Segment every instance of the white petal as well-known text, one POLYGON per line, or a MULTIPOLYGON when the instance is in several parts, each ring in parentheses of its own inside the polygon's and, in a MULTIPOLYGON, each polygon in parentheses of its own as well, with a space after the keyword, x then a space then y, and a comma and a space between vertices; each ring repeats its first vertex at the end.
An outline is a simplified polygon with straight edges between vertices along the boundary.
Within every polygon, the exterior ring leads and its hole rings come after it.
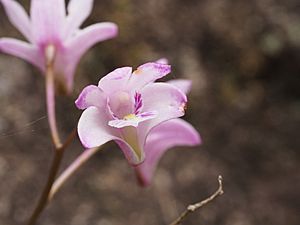
POLYGON ((118 134, 115 129, 114 129, 109 126, 108 125, 108 121, 110 120, 109 116, 106 112, 105 110, 99 110, 98 108, 94 107, 90 107, 84 111, 80 118, 78 125, 78 134, 81 141, 83 145, 87 148, 91 148, 96 147, 102 145, 111 140, 118 139, 118 134))

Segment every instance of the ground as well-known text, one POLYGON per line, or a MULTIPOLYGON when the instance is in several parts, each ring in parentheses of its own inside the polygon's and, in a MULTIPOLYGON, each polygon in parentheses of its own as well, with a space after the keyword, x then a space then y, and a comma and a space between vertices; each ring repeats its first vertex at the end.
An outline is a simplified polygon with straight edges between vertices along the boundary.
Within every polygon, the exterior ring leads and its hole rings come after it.
MULTIPOLYGON (((172 65, 172 73, 168 79, 187 78, 193 80, 193 87, 190 95, 186 119, 195 126, 202 136, 203 145, 192 148, 177 148, 166 153, 159 164, 153 183, 147 189, 138 186, 133 172, 116 145, 112 143, 107 145, 81 168, 63 187, 40 218, 38 224, 49 225, 139 225, 168 224, 189 204, 205 198, 217 189, 217 178, 220 173, 223 177, 225 194, 203 209, 190 216, 183 224, 230 225, 263 225, 298 224, 300 219, 297 210, 299 195, 299 160, 300 96, 299 87, 300 31, 299 2, 294 0, 283 1, 269 0, 240 1, 226 0, 163 0, 157 1, 104 0, 95 2, 93 12, 86 25, 99 21, 113 21, 120 25, 120 34, 118 38, 97 45, 85 55, 78 68, 74 95, 67 97, 60 97, 58 101, 58 118, 60 131, 65 136, 74 128, 81 112, 75 108, 74 101, 82 88, 88 84, 96 84, 100 78, 115 68, 126 65, 136 66, 163 57, 167 57, 172 65)), ((0 119, 0 224, 7 225, 24 224, 35 204, 45 182, 53 152, 49 135, 45 107, 44 79, 35 68, 19 59, 1 53, 0 58, 0 100, 1 104, 0 119)), ((0 8, 0 36, 21 37, 8 21, 2 8, 0 8)), ((65 168, 84 150, 77 139, 66 152, 61 169, 65 168)), ((20 1, 29 9, 29 1, 20 1)))

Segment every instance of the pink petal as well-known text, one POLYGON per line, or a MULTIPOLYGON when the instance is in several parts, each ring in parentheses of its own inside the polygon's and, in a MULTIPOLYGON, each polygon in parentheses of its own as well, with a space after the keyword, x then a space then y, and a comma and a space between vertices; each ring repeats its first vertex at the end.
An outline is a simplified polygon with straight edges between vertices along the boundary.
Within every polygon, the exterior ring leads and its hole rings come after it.
POLYGON ((113 23, 109 22, 102 22, 104 23, 100 23, 94 24, 83 29, 76 33, 76 35, 70 40, 66 43, 66 48, 73 52, 72 53, 75 61, 78 61, 81 56, 90 48, 97 43, 105 40, 110 39, 116 36, 118 31, 117 25, 113 23))
POLYGON ((185 107, 187 100, 186 95, 177 88, 172 85, 165 83, 160 83, 156 83, 150 84, 143 88, 141 92, 144 106, 143 107, 143 111, 153 111, 153 110, 157 111, 157 117, 142 124, 140 129, 143 136, 146 136, 147 134, 152 128, 165 121, 183 116, 184 114, 185 107))
POLYGON ((65 10, 65 0, 31 0, 31 16, 33 36, 36 43, 43 44, 51 42, 55 43, 60 41, 62 37, 61 37, 65 24, 65 18, 66 14, 65 10))
POLYGON ((30 41, 32 40, 31 35, 30 21, 28 16, 24 9, 17 1, 13 0, 1 0, 1 2, 3 5, 7 15, 10 21, 24 36, 25 37, 30 41))
POLYGON ((55 72, 57 76, 57 78, 66 89, 67 93, 71 93, 72 89, 73 89, 74 77, 77 66, 78 63, 80 58, 74 57, 73 53, 72 55, 72 50, 64 48, 60 48, 56 53, 55 60, 54 68, 55 66, 55 72))
POLYGON ((40 56, 38 51, 36 47, 30 44, 16 39, 10 38, 1 38, 0 41, 0 51, 21 58, 43 70, 44 68, 43 57, 40 56))
POLYGON ((99 82, 98 86, 106 93, 113 93, 117 91, 121 91, 125 89, 127 82, 128 81, 130 77, 132 72, 132 68, 130 67, 123 67, 115 70, 103 77, 99 82))
POLYGON ((89 107, 84 111, 79 120, 78 127, 78 134, 82 144, 87 148, 91 148, 96 147, 102 145, 111 140, 118 139, 118 132, 114 129, 109 126, 108 127, 108 122, 110 119, 109 114, 105 111, 107 110, 99 110, 98 108, 94 107, 89 107))
POLYGON ((64 78, 63 83, 66 84, 68 92, 71 92, 72 88, 73 88, 74 76, 77 65, 82 55, 94 44, 100 41, 113 37, 116 33, 116 26, 112 23, 102 23, 100 24, 96 24, 86 28, 77 33, 78 35, 65 43, 65 46, 60 49, 57 53, 56 58, 56 62, 55 68, 58 73, 61 73, 64 78))
POLYGON ((143 153, 144 152, 140 150, 140 146, 138 146, 137 135, 135 130, 127 129, 123 129, 122 137, 119 129, 111 128, 113 127, 108 126, 108 121, 111 119, 108 113, 104 110, 100 110, 95 107, 88 107, 83 113, 79 121, 78 126, 78 134, 82 144, 87 148, 91 148, 100 146, 104 144, 109 141, 114 140, 120 147, 130 164, 135 165, 141 163, 144 158, 143 153))
POLYGON ((191 88, 192 82, 191 80, 183 79, 174 79, 176 80, 171 80, 166 83, 168 83, 173 85, 180 89, 183 93, 188 94, 190 92, 191 88))
POLYGON ((98 87, 94 85, 90 85, 84 88, 75 102, 76 106, 80 109, 85 109, 91 106, 94 106, 99 108, 105 108, 107 105, 107 99, 105 95, 102 90, 98 87))
POLYGON ((68 11, 67 22, 65 30, 65 37, 68 37, 74 33, 80 26, 90 14, 92 10, 93 4, 93 0, 70 0, 67 10, 68 11))
POLYGON ((191 146, 200 145, 201 141, 199 134, 193 127, 193 126, 181 119, 175 119, 162 123, 156 127, 152 130, 147 138, 145 149, 145 154, 146 154, 144 162, 136 167, 137 174, 142 185, 149 185, 151 181, 156 167, 159 160, 164 153, 171 148, 177 146, 191 146))
POLYGON ((169 65, 157 63, 147 63, 140 66, 135 70, 130 78, 129 83, 129 85, 128 83, 130 89, 138 90, 143 87, 147 84, 155 81, 156 80, 165 76, 171 72, 171 66, 169 65))

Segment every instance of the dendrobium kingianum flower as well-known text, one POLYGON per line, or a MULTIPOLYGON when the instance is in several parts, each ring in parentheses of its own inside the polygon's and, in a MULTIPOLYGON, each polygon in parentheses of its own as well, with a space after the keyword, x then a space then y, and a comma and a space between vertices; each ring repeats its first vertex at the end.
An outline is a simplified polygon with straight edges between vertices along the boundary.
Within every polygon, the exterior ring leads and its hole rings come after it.
POLYGON ((139 66, 134 72, 131 67, 125 67, 117 69, 107 75, 100 80, 98 86, 92 85, 85 87, 76 101, 77 108, 84 110, 78 124, 78 131, 79 137, 83 145, 88 149, 100 146, 109 141, 114 140, 120 147, 131 165, 136 169, 139 179, 143 185, 149 184, 154 170, 159 159, 166 150, 172 147, 180 145, 187 145, 192 146, 200 144, 200 137, 198 133, 190 124, 179 118, 184 115, 187 101, 186 93, 190 90, 190 81, 184 80, 176 80, 169 82, 155 82, 156 80, 165 76, 170 73, 171 69, 170 65, 154 62, 139 66))
POLYGON ((80 26, 89 15, 92 9, 93 4, 93 0, 70 0, 66 11, 65 0, 31 0, 30 19, 20 4, 14 0, 0 0, 10 21, 23 35, 30 43, 11 38, 0 38, 0 51, 9 54, 19 57, 38 67, 43 72, 45 72, 48 52, 49 49, 54 62, 54 72, 56 82, 68 92, 71 92, 73 84, 73 79, 76 67, 82 55, 92 46, 98 42, 112 38, 117 35, 117 27, 114 23, 106 22, 94 24, 83 29, 80 29, 80 26))

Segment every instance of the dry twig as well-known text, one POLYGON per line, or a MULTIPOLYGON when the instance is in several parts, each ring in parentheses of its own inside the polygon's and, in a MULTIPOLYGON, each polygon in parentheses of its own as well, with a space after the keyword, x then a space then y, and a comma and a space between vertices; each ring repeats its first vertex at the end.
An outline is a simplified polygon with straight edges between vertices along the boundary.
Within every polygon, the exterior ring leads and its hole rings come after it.
POLYGON ((216 192, 209 197, 202 201, 194 204, 189 205, 186 209, 177 219, 173 221, 170 225, 178 225, 182 223, 182 222, 188 215, 201 208, 205 205, 212 201, 216 198, 224 193, 223 189, 222 180, 222 176, 219 175, 218 179, 219 185, 219 186, 216 192))

